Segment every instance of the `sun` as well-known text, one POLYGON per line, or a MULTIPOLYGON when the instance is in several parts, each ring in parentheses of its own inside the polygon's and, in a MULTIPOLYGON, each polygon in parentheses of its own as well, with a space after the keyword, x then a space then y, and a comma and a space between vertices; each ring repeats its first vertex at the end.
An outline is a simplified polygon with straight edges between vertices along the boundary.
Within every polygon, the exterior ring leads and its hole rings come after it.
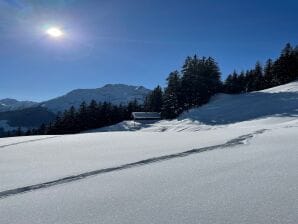
POLYGON ((47 29, 46 32, 49 36, 55 38, 59 38, 63 36, 64 34, 62 30, 60 28, 56 27, 51 27, 47 29))

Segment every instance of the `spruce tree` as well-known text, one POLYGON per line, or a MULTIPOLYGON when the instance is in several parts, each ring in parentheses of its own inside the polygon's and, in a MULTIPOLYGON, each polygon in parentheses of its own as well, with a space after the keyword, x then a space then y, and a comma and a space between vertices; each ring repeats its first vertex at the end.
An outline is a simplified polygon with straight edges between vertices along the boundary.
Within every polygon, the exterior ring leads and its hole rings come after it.
POLYGON ((183 107, 181 100, 181 79, 178 71, 171 72, 167 79, 167 86, 165 89, 163 100, 162 115, 164 117, 170 119, 177 117, 182 111, 182 105, 183 107))
POLYGON ((269 88, 273 86, 277 83, 277 79, 274 75, 273 70, 273 62, 270 58, 269 60, 267 60, 264 70, 264 88, 269 88))
POLYGON ((241 90, 240 83, 238 81, 238 75, 236 71, 233 72, 233 73, 228 76, 224 83, 224 91, 227 93, 232 94, 236 94, 240 92, 241 90))
POLYGON ((208 58, 202 57, 204 58, 199 58, 195 55, 193 58, 187 57, 183 66, 182 73, 181 89, 184 105, 183 104, 184 109, 188 109, 192 107, 201 105, 209 100, 210 97, 221 89, 220 71, 218 66, 214 59, 210 57, 208 58))
POLYGON ((163 101, 163 93, 162 89, 159 85, 147 96, 146 101, 145 109, 152 112, 161 112, 162 105, 163 101))
POLYGON ((247 88, 246 85, 246 81, 245 72, 243 71, 241 71, 240 75, 238 77, 238 83, 239 89, 238 93, 245 93, 247 88))
MULTIPOLYGON (((37 130, 39 135, 43 135, 46 134, 46 125, 44 123, 37 129, 39 130, 37 130)), ((31 134, 31 129, 29 133, 29 129, 26 134, 27 135, 31 134)))
POLYGON ((282 51, 280 56, 275 62, 273 67, 273 71, 277 78, 278 83, 276 84, 279 85, 283 84, 296 80, 298 77, 298 64, 297 57, 295 51, 289 42, 282 51))
POLYGON ((78 129, 81 130, 87 130, 88 126, 88 116, 87 105, 85 101, 83 101, 80 106, 78 111, 78 115, 79 125, 78 129))
POLYGON ((262 66, 260 62, 257 62, 255 66, 255 69, 253 71, 253 91, 255 91, 262 90, 264 85, 263 76, 263 70, 262 66))
POLYGON ((97 121, 99 114, 98 105, 96 101, 94 100, 92 100, 88 106, 87 109, 88 116, 87 120, 87 124, 88 128, 93 129, 91 128, 96 128, 97 126, 97 121))

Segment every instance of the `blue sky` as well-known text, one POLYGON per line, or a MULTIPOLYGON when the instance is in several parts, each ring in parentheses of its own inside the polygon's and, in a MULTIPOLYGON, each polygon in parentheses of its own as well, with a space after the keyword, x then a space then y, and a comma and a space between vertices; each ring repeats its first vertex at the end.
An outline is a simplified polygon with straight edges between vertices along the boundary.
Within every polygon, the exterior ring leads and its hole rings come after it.
POLYGON ((273 1, 199 0, 172 1, 168 0, 48 0, 0 0, 0 99, 8 97, 23 100, 31 100, 40 101, 61 95, 73 89, 80 88, 97 88, 109 83, 120 83, 138 85, 152 88, 159 84, 164 86, 167 75, 173 70, 180 69, 186 56, 195 54, 214 57, 219 64, 223 78, 234 70, 241 70, 253 67, 257 60, 264 62, 269 58, 276 58, 286 43, 290 42, 294 45, 298 44, 298 2, 294 0, 273 1), (59 26, 66 33, 63 38, 56 40, 45 35, 45 29, 50 26, 59 26))

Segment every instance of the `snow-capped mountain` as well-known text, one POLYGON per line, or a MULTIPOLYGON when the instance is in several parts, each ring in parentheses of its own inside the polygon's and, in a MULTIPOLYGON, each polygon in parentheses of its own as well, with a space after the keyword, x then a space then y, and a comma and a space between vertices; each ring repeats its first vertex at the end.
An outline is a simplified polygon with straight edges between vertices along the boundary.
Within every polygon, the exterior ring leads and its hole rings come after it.
POLYGON ((150 90, 142 86, 136 86, 121 84, 108 84, 100 88, 92 89, 80 89, 74 90, 62 96, 41 103, 41 106, 45 107, 54 112, 63 111, 73 106, 78 107, 84 101, 88 104, 91 100, 95 100, 98 102, 110 102, 113 104, 118 104, 123 103, 123 104, 136 99, 139 103, 143 102, 146 96, 150 91, 150 90))
POLYGON ((36 102, 28 101, 19 101, 15 99, 5 98, 7 99, 4 99, 0 100, 0 112, 10 111, 19 110, 27 108, 34 106, 38 105, 37 104, 36 102))

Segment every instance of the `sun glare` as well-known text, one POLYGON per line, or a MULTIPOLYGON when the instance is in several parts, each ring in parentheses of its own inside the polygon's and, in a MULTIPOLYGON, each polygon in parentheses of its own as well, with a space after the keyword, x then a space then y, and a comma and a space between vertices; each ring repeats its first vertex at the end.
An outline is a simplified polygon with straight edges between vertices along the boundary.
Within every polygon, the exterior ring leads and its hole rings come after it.
POLYGON ((62 30, 56 27, 52 27, 48 29, 47 28, 46 33, 50 36, 56 38, 62 37, 63 35, 63 34, 62 30))

